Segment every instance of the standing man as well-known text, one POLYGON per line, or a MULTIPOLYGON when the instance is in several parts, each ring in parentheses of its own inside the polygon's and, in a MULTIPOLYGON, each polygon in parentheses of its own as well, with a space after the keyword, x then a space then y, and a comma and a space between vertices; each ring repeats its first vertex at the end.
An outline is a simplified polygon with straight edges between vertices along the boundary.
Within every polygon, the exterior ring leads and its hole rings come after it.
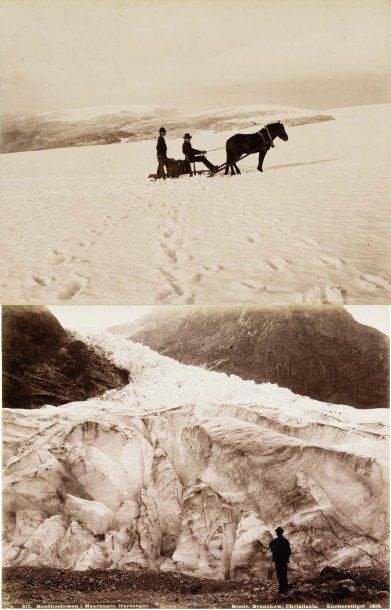
POLYGON ((164 179, 166 178, 165 167, 167 160, 167 146, 165 140, 166 131, 164 127, 159 128, 159 136, 157 140, 156 150, 157 150, 158 167, 157 172, 158 176, 164 179))
POLYGON ((182 148, 182 150, 187 160, 191 163, 195 161, 201 161, 212 171, 217 171, 217 166, 212 165, 203 154, 207 151, 203 150, 202 151, 192 148, 191 144, 191 140, 192 136, 188 133, 185 133, 184 138, 184 142, 182 148))
POLYGON ((279 592, 283 593, 287 592, 289 588, 287 574, 287 569, 291 553, 290 544, 288 540, 283 535, 284 530, 280 526, 275 530, 277 537, 269 543, 269 547, 272 552, 272 558, 275 564, 277 577, 279 585, 279 592))

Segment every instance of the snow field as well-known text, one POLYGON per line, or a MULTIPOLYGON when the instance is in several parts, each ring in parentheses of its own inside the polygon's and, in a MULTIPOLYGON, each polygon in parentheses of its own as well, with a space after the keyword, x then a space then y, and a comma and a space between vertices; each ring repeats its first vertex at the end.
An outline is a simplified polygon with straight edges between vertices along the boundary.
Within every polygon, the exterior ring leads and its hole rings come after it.
MULTIPOLYGON (((388 175, 390 156, 389 141, 383 136, 389 125, 389 105, 332 110, 335 120, 287 128, 289 142, 276 141, 276 147, 266 155, 263 175, 256 170, 257 156, 253 155, 241 162, 242 176, 199 177, 152 182, 146 176, 156 169, 154 140, 118 145, 38 151, 3 155, 3 183, 4 235, 2 288, 8 302, 134 303, 265 304, 290 303, 387 303, 391 300, 388 258, 390 233, 386 213, 390 187, 388 175)), ((205 131, 194 135, 193 146, 210 149, 225 145, 225 140, 237 130, 226 132, 205 131)), ((168 137, 168 155, 181 158, 181 141, 168 137)), ((210 160, 217 164, 225 159, 225 150, 209 153, 210 160)))

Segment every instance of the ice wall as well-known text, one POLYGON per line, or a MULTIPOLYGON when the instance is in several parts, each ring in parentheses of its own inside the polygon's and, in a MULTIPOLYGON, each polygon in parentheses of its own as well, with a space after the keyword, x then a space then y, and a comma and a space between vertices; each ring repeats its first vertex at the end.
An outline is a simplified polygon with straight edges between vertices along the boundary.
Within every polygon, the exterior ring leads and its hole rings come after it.
POLYGON ((115 363, 130 369, 132 383, 121 390, 109 391, 103 398, 32 410, 4 409, 5 464, 4 519, 5 562, 9 565, 49 565, 82 571, 92 567, 130 569, 147 567, 158 570, 178 570, 218 579, 268 577, 272 563, 268 546, 277 524, 283 526, 293 548, 291 570, 310 574, 327 564, 339 566, 383 566, 387 564, 388 464, 388 417, 386 409, 358 411, 351 407, 320 403, 270 384, 258 385, 235 377, 186 366, 107 333, 90 339, 101 346, 115 363))

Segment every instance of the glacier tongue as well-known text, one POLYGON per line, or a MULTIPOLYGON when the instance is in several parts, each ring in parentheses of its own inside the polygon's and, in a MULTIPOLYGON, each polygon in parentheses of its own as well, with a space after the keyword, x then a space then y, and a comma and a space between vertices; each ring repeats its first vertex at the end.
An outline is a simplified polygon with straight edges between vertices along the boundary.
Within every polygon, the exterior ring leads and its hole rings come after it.
POLYGON ((243 579, 271 576, 271 560, 268 544, 277 525, 283 525, 293 550, 291 568, 298 573, 309 573, 328 564, 339 566, 387 566, 388 462, 388 415, 386 409, 358 410, 348 406, 323 404, 270 384, 260 384, 178 363, 145 347, 105 333, 89 337, 90 342, 103 348, 115 364, 129 369, 131 381, 124 389, 108 391, 102 398, 33 410, 4 409, 5 436, 7 447, 4 482, 5 563, 9 565, 48 565, 78 570, 99 568, 179 570, 217 579, 243 579))

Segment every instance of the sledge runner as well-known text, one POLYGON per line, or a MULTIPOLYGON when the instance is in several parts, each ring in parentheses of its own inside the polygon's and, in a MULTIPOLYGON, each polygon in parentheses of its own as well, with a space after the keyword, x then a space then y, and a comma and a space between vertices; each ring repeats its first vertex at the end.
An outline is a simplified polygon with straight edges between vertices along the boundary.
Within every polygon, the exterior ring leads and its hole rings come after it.
POLYGON ((191 143, 192 136, 188 133, 185 133, 184 137, 184 142, 182 148, 182 150, 187 160, 191 163, 196 162, 194 161, 199 161, 203 162, 206 167, 212 171, 216 171, 217 167, 210 163, 206 157, 204 156, 205 150, 202 151, 192 148, 191 143))

